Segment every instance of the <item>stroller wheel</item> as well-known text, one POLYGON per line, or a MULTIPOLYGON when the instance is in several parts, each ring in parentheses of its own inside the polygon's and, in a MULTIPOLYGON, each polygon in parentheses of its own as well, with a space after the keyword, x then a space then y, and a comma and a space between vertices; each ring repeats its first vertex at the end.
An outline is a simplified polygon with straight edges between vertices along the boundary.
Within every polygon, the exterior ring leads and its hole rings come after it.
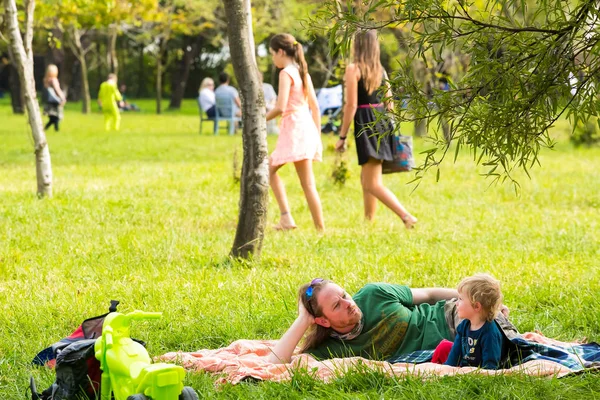
POLYGON ((182 391, 179 397, 179 400, 198 400, 199 398, 197 394, 194 390, 194 389, 188 386, 185 386, 182 391))
POLYGON ((137 394, 131 395, 127 397, 127 400, 149 400, 148 397, 143 394, 139 393, 137 394))

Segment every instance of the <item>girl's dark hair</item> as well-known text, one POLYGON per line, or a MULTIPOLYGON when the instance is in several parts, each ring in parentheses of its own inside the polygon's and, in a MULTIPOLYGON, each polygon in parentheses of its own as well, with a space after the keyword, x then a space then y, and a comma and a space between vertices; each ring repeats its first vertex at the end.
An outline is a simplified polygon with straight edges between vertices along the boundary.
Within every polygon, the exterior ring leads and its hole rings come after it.
POLYGON ((308 71, 307 64, 305 59, 302 45, 291 35, 286 33, 278 34, 272 37, 270 41, 270 48, 274 51, 283 50, 287 56, 291 57, 295 61, 298 66, 304 90, 307 90, 307 80, 308 71))
MULTIPOLYGON (((332 282, 328 280, 322 280, 317 283, 308 283, 301 286, 298 293, 298 298, 309 313, 315 318, 323 316, 321 308, 317 301, 318 293, 328 284, 332 282), (312 293, 310 297, 307 294, 307 290, 312 286, 312 293)), ((301 345, 301 352, 303 353, 310 349, 315 347, 321 343, 329 337, 332 330, 332 328, 326 328, 317 324, 313 324, 309 329, 303 342, 301 345)))

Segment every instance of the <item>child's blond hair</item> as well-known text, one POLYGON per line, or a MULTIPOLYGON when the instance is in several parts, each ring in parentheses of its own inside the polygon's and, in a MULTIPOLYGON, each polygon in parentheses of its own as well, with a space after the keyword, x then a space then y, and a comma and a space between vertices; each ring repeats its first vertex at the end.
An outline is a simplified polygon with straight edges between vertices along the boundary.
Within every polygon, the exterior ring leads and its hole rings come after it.
POLYGON ((458 286, 458 291, 466 296, 473 305, 478 302, 481 304, 485 316, 488 321, 493 321, 502 304, 503 296, 500 287, 500 282, 488 274, 476 274, 476 275, 463 279, 458 286))

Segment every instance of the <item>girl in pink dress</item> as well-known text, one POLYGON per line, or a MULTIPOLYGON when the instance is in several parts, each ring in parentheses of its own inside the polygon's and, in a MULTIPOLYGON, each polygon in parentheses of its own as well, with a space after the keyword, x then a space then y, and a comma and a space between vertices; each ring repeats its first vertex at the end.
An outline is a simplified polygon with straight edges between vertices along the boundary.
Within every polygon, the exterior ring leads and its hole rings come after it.
POLYGON ((280 132, 275 149, 271 155, 269 162, 270 184, 280 210, 280 220, 274 229, 283 230, 295 229, 296 225, 291 214, 284 185, 277 173, 282 166, 289 162, 293 162, 303 190, 317 231, 322 231, 324 226, 321 203, 316 187, 312 166, 313 160, 321 161, 322 155, 322 145, 320 135, 320 114, 315 92, 304 57, 302 45, 296 41, 294 37, 288 34, 277 34, 270 40, 270 51, 275 66, 282 69, 279 75, 279 91, 276 105, 266 116, 267 121, 281 115, 280 132))

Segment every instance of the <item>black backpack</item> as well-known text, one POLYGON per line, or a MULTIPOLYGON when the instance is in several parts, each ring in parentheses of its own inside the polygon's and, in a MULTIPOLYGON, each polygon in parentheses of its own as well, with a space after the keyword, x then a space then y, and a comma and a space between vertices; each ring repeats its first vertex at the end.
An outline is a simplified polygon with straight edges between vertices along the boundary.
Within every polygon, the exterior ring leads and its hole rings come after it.
MULTIPOLYGON (((56 381, 42 393, 38 393, 32 376, 30 379, 30 387, 32 394, 32 400, 70 400, 93 399, 99 396, 101 375, 100 363, 95 357, 94 347, 96 340, 102 335, 102 325, 107 314, 87 319, 68 337, 63 339, 38 353, 31 363, 35 365, 54 367, 56 372, 56 381)), ((119 302, 112 300, 109 312, 115 312, 119 302)))

